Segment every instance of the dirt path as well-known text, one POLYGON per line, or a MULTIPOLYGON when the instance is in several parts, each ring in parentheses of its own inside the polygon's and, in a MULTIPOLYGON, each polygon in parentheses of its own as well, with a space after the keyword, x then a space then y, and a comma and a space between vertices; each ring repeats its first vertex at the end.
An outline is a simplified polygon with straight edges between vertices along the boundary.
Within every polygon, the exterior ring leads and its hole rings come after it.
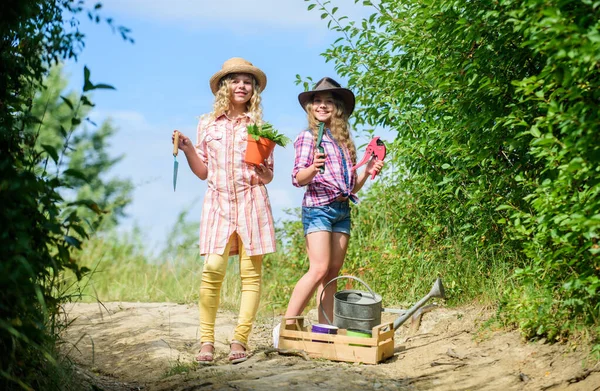
MULTIPOLYGON (((271 347, 271 329, 280 319, 269 319, 256 326, 250 340, 251 357, 244 363, 232 365, 227 362, 228 345, 235 323, 234 315, 225 311, 218 314, 216 336, 217 361, 215 365, 198 367, 193 361, 198 339, 198 312, 196 306, 167 303, 125 303, 69 304, 66 311, 73 323, 64 334, 64 349, 77 364, 86 389, 111 391, 134 390, 301 390, 305 391, 404 390, 564 390, 580 391, 600 390, 600 364, 586 361, 584 352, 562 346, 537 343, 523 344, 517 333, 500 331, 478 333, 479 327, 491 314, 484 309, 472 307, 453 309, 438 308, 424 315, 418 329, 408 324, 399 328, 395 335, 395 355, 379 365, 366 365, 316 360, 306 360, 299 356, 279 355, 271 347)), ((392 315, 384 320, 393 320, 396 315, 392 315)))

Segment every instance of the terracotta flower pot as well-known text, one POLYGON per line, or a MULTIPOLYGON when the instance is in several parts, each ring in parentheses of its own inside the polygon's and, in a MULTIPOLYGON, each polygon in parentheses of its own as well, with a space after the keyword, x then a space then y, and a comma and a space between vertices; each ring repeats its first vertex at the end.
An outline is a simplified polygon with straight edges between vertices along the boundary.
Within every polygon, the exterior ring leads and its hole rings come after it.
POLYGON ((273 141, 262 137, 256 140, 251 136, 249 136, 247 142, 247 147, 245 155, 245 162, 249 164, 258 165, 265 162, 265 160, 269 157, 276 145, 277 144, 273 141))

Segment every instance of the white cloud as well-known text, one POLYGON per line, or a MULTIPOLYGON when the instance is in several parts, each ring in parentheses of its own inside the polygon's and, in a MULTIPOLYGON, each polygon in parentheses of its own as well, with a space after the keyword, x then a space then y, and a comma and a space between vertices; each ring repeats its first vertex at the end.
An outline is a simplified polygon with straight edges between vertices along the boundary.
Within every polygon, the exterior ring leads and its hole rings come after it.
MULTIPOLYGON (((264 31, 266 27, 272 26, 290 28, 310 26, 323 26, 324 22, 320 18, 320 12, 315 9, 311 11, 306 10, 310 3, 300 0, 221 0, 217 1, 209 0, 103 0, 102 4, 106 13, 112 16, 111 11, 141 18, 145 18, 170 23, 183 23, 189 27, 194 26, 199 29, 217 25, 223 28, 223 24, 228 24, 229 29, 238 29, 246 31, 247 26, 251 25, 264 31)), ((348 0, 338 1, 339 10, 337 16, 345 14, 351 18, 368 15, 374 9, 364 7, 348 0)))

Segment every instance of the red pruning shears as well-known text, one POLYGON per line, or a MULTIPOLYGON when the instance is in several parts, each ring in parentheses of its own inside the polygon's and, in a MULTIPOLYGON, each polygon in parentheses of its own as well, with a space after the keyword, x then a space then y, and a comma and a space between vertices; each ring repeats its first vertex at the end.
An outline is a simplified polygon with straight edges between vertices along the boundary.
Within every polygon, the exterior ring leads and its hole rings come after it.
MULTIPOLYGON (((354 171, 361 166, 365 164, 373 157, 379 160, 383 161, 386 155, 386 148, 384 142, 377 136, 371 140, 367 146, 364 156, 360 162, 353 166, 351 170, 354 171)), ((370 179, 373 179, 378 173, 373 173, 370 179)))

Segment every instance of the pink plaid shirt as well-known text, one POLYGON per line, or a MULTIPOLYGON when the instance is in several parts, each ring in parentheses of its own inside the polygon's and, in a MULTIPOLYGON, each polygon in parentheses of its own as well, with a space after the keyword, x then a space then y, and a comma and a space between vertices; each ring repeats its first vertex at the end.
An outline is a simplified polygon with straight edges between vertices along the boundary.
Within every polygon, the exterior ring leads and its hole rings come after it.
MULTIPOLYGON (((346 148, 340 149, 338 145, 330 136, 327 130, 323 136, 321 144, 326 155, 325 168, 324 173, 318 173, 309 184, 306 185, 306 191, 303 198, 302 206, 310 207, 327 205, 335 200, 338 196, 343 195, 348 196, 350 200, 357 203, 359 198, 351 191, 356 182, 356 173, 351 172, 352 163, 346 148), (344 177, 344 162, 348 178, 344 177)), ((315 149, 314 136, 310 130, 304 130, 298 136, 294 142, 295 154, 295 160, 292 172, 292 182, 294 186, 301 187, 296 178, 297 173, 301 170, 312 165, 314 159, 315 149)))
MULTIPOLYGON (((253 122, 249 116, 232 120, 225 115, 221 116, 210 122, 205 115, 200 119, 197 129, 197 139, 196 150, 201 160, 207 165, 208 171, 207 183, 208 187, 205 195, 200 224, 199 246, 201 255, 214 253, 222 255, 229 239, 235 231, 240 236, 247 254, 251 256, 275 252, 276 244, 272 212, 266 187, 259 178, 252 167, 243 161, 248 137, 246 126, 253 122)), ((233 241, 230 250, 230 255, 239 254, 238 241, 233 241)), ((273 170, 273 153, 267 160, 267 166, 273 170)))

